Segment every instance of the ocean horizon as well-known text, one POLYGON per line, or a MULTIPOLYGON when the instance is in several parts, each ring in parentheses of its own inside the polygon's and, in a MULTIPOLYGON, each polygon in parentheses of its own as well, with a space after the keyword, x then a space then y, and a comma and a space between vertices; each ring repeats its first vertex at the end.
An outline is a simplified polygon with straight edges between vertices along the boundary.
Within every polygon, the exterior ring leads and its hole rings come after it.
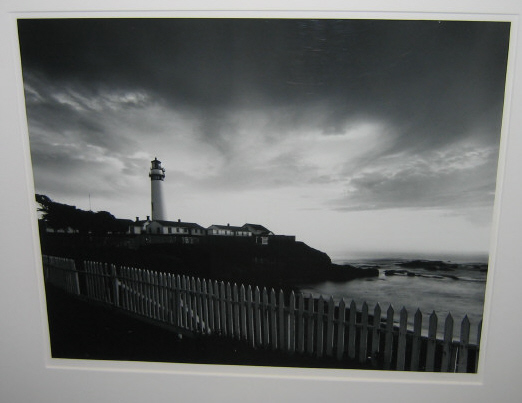
POLYGON ((420 260, 439 261, 455 263, 478 263, 487 264, 489 260, 489 252, 428 252, 410 251, 406 252, 388 251, 352 251, 344 252, 340 252, 331 252, 329 255, 333 263, 340 264, 348 264, 351 262, 365 261, 392 260, 404 261, 407 260, 420 260))

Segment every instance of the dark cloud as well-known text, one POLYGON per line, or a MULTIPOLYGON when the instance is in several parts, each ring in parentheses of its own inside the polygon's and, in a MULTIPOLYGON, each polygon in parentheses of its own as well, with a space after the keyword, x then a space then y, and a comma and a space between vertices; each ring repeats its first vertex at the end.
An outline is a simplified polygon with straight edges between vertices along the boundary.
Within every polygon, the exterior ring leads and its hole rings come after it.
POLYGON ((152 149, 160 147, 162 142, 187 136, 217 151, 224 179, 212 183, 233 188, 289 185, 299 179, 306 183, 334 183, 356 189, 335 208, 352 209, 452 205, 480 200, 482 204, 491 202, 490 190, 494 189, 496 158, 501 125, 510 23, 474 21, 426 21, 255 19, 20 19, 18 24, 34 166, 52 167, 50 160, 60 160, 60 165, 85 167, 70 155, 69 144, 95 148, 93 157, 118 157, 125 165, 121 172, 130 174, 139 168, 130 155, 143 150, 148 138, 152 149), (363 121, 381 125, 379 144, 363 153, 352 153, 340 173, 320 172, 313 164, 300 162, 299 137, 305 148, 306 134, 313 130, 326 137, 343 137, 363 121), (414 170, 399 164, 392 176, 389 169, 398 163, 389 157, 403 153, 404 159, 434 161, 433 152, 460 147, 464 142, 478 149, 492 148, 487 164, 449 172, 435 172, 417 162, 414 170), (291 138, 295 148, 267 154, 263 165, 249 166, 252 154, 265 155, 247 147, 242 137, 252 130, 259 137, 251 146, 277 146, 285 136, 291 138), (255 125, 237 119, 240 114, 247 116, 254 111, 266 115, 266 122, 255 125), (459 185, 468 188, 470 197, 459 191, 459 185), (179 123, 181 115, 188 121, 179 123))

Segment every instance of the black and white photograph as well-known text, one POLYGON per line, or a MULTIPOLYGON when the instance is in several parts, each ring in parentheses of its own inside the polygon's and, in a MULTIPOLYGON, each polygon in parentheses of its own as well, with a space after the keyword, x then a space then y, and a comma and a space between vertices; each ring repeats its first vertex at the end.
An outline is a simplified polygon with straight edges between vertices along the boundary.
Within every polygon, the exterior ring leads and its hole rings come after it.
POLYGON ((209 18, 110 18, 17 18, 17 28, 43 274, 51 356, 57 359, 102 360, 246 366, 390 371, 479 373, 486 287, 488 283, 502 126, 504 116, 511 22, 491 19, 209 18))

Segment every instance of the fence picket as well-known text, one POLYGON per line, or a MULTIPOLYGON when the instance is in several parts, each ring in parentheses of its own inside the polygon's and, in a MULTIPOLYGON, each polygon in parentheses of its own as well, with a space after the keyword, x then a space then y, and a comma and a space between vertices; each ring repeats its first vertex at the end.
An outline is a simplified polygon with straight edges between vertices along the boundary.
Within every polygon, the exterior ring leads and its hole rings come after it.
POLYGON ((344 355, 345 347, 345 320, 346 312, 345 301, 341 298, 338 306, 337 333, 337 345, 336 356, 337 360, 342 360, 344 355))
POLYGON ((451 372, 451 362, 453 334, 453 318, 450 312, 446 318, 445 322, 444 333, 444 338, 442 354, 441 367, 441 372, 451 372))
POLYGON ((356 321, 357 317, 356 308, 356 304, 353 299, 350 304, 349 311, 348 339, 348 357, 353 361, 356 357, 356 333, 357 325, 356 321))
POLYGON ((217 280, 216 280, 212 283, 213 285, 213 301, 214 323, 214 327, 216 332, 220 334, 222 333, 221 320, 221 310, 220 306, 221 306, 219 295, 219 284, 217 280))
POLYGON ((302 293, 298 293, 298 299, 297 306, 298 304, 297 321, 297 335, 298 339, 297 344, 297 349, 298 353, 304 353, 305 349, 304 318, 304 297, 302 293))
POLYGON ((248 286, 246 295, 247 297, 247 310, 246 308, 247 316, 247 325, 248 335, 247 339, 251 346, 255 347, 254 324, 254 310, 252 290, 251 286, 248 286))
POLYGON ((240 318, 241 318, 240 311, 240 307, 239 294, 238 287, 236 283, 234 283, 232 289, 232 293, 234 325, 235 330, 234 334, 236 339, 241 339, 241 335, 240 318))
POLYGON ((296 337, 295 311, 295 293, 291 290, 288 309, 288 328, 289 326, 288 335, 289 340, 288 345, 289 353, 292 354, 295 352, 296 345, 295 341, 296 337))
POLYGON ((429 324, 427 346, 426 369, 427 372, 433 372, 435 368, 435 356, 436 344, 437 324, 438 318, 434 311, 433 311, 429 318, 429 324))
POLYGON ((317 328, 316 347, 316 353, 317 357, 322 357, 324 349, 324 300, 322 296, 320 296, 318 301, 317 316, 317 323, 316 330, 317 328))
POLYGON ((359 362, 364 364, 367 360, 368 350, 368 306, 366 302, 364 302, 361 309, 361 330, 360 334, 359 353, 359 362))
MULTIPOLYGON (((110 278, 113 288, 113 305, 116 307, 122 307, 123 301, 122 302, 123 297, 121 294, 121 284, 120 280, 121 274, 119 277, 118 275, 116 266, 112 263, 110 266, 110 278)), ((73 289, 71 292, 74 293, 73 289)))
POLYGON ((180 275, 176 275, 175 280, 175 291, 174 295, 176 306, 176 325, 180 327, 181 329, 183 326, 183 319, 182 302, 182 298, 181 289, 182 281, 180 275))
POLYGON ((261 300, 260 291, 259 287, 255 287, 254 292, 254 328, 255 342, 255 346, 262 346, 261 312, 260 313, 261 305, 261 300))
POLYGON ((387 311, 386 327, 385 332, 384 358, 384 369, 386 370, 391 368, 392 357, 393 351, 393 326, 394 310, 392 306, 390 305, 387 311))
POLYGON ((210 319, 209 310, 209 297, 210 295, 208 291, 208 284, 207 280, 203 279, 202 282, 202 306, 204 326, 204 333, 206 334, 210 334, 211 332, 210 324, 209 323, 210 319))
POLYGON ((314 308, 315 302, 313 297, 311 294, 308 298, 308 304, 307 327, 307 353, 312 355, 314 351, 314 323, 315 319, 314 314, 314 308))
POLYGON ((197 328, 200 333, 204 333, 205 331, 206 323, 203 318, 203 305, 202 286, 201 281, 198 277, 196 280, 195 289, 196 303, 197 311, 196 309, 197 315, 197 328))
POLYGON ((233 308, 233 303, 232 288, 230 282, 226 282, 226 302, 227 308, 226 312, 227 322, 227 331, 229 336, 234 337, 235 335, 234 323, 233 308))
POLYGON ((173 277, 171 273, 167 273, 166 278, 166 288, 165 292, 166 302, 167 314, 166 321, 171 325, 175 325, 174 314, 175 305, 174 304, 175 301, 174 296, 174 288, 173 277))
POLYGON ((224 336, 228 335, 227 323, 226 290, 225 284, 222 280, 220 283, 219 290, 220 311, 221 325, 221 332, 224 336))
POLYGON ((406 345, 407 325, 407 321, 408 315, 407 311, 404 306, 400 312, 400 321, 398 338, 397 345, 397 362, 396 369, 400 371, 404 371, 405 367, 406 357, 406 345))
POLYGON ((153 318, 158 320, 160 319, 159 292, 159 288, 158 273, 156 272, 151 272, 152 292, 151 301, 153 308, 153 318))
POLYGON ((477 341, 476 345, 477 345, 475 352, 475 372, 478 372, 479 358, 480 350, 481 338, 482 324, 482 320, 480 320, 478 325, 477 332, 477 341))
POLYGON ((196 284, 196 279, 192 276, 190 280, 191 300, 191 304, 192 326, 192 330, 196 333, 198 332, 200 319, 198 313, 199 313, 198 304, 198 298, 196 284))
POLYGON ((247 325, 247 303, 245 286, 241 283, 240 292, 240 311, 241 333, 241 339, 244 340, 248 340, 247 325))
POLYGON ((288 350, 287 349, 286 336, 287 327, 286 325, 285 308, 284 294, 282 290, 281 290, 278 295, 278 311, 279 333, 279 348, 284 351, 288 350))
POLYGON ((270 294, 270 304, 269 308, 270 310, 270 314, 271 344, 273 350, 276 350, 280 346, 278 338, 277 325, 277 309, 276 294, 274 289, 272 287, 270 294))
POLYGON ((263 345, 266 349, 269 345, 269 309, 268 292, 266 288, 267 287, 263 287, 262 296, 262 301, 261 314, 263 334, 263 345))
POLYGON ((421 342, 422 320, 422 314, 419 308, 417 310, 414 317, 414 326, 412 342, 412 348, 410 370, 415 371, 419 370, 419 365, 421 350, 421 342))
POLYGON ((330 358, 333 354, 334 338, 334 317, 335 309, 333 297, 329 298, 327 312, 328 310, 327 319, 326 344, 326 355, 330 358))
POLYGON ((372 342, 371 353, 372 365, 377 368, 380 354, 380 334, 381 308, 378 302, 374 309, 373 321, 372 326, 373 327, 372 332, 372 342))
POLYGON ((188 276, 186 278, 186 300, 187 322, 187 327, 190 331, 194 331, 194 314, 193 299, 192 278, 188 276))
POLYGON ((459 347, 459 354, 457 370, 460 373, 467 372, 469 344, 470 328, 470 324, 467 314, 462 321, 461 326, 461 331, 459 347))

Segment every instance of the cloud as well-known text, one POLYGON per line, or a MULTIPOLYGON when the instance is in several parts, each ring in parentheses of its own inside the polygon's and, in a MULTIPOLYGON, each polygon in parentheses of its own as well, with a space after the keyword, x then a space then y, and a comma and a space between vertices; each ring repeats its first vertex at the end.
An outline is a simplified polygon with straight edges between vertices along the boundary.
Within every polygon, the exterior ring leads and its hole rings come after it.
POLYGON ((348 178, 345 196, 335 202, 336 209, 343 210, 369 210, 394 208, 459 210, 492 205, 495 191, 495 176, 490 173, 496 171, 498 149, 491 147, 473 147, 467 143, 443 150, 437 150, 419 155, 398 154, 389 157, 357 172, 348 178))
POLYGON ((326 213, 331 223, 342 223, 345 216, 387 215, 391 211, 442 214, 449 219, 465 214, 475 220, 486 210, 491 209, 494 194, 509 33, 509 23, 474 21, 415 21, 260 19, 28 19, 19 21, 24 84, 36 189, 64 203, 80 203, 88 192, 114 214, 133 217, 149 207, 149 164, 157 156, 168 170, 164 188, 176 211, 189 210, 197 222, 198 214, 264 214, 295 226, 314 218, 316 225, 326 213), (233 207, 234 199, 248 204, 233 207))

